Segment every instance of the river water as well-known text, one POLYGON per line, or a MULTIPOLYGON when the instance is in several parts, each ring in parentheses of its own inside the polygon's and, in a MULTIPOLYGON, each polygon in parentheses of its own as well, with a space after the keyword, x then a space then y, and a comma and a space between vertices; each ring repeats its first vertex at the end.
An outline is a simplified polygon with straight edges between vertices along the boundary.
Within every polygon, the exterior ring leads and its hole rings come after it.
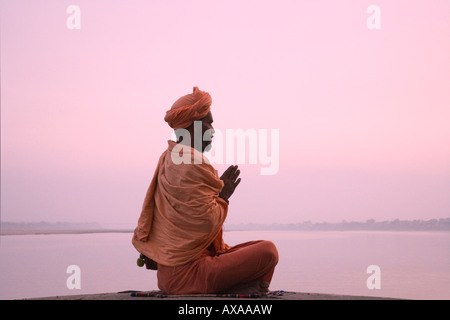
MULTIPOLYGON (((263 239, 273 241, 279 250, 279 260, 270 289, 290 291, 419 299, 450 299, 450 232, 330 231, 228 231, 224 233, 225 242, 232 245, 247 241, 263 239), (379 287, 370 289, 367 283, 368 277, 375 277, 379 287), (369 266, 377 266, 380 270, 375 274, 367 270, 369 266)), ((133 290, 157 290, 156 272, 136 267, 138 254, 131 244, 131 233, 95 233, 89 234, 18 235, 0 236, 0 299, 9 299, 133 290), (69 266, 78 266, 79 272, 72 272, 69 266), (73 283, 80 284, 79 290, 73 283)))

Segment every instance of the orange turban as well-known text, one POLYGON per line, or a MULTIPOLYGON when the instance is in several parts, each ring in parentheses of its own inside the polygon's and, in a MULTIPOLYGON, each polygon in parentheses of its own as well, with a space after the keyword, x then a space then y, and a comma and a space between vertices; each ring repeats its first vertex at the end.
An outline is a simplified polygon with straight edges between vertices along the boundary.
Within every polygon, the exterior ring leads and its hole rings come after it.
POLYGON ((208 113, 210 109, 212 102, 211 96, 206 92, 202 91, 197 87, 193 87, 193 94, 188 94, 180 98, 172 105, 171 109, 167 111, 164 120, 168 123, 171 128, 176 129, 180 129, 189 127, 194 121, 204 118, 208 113))

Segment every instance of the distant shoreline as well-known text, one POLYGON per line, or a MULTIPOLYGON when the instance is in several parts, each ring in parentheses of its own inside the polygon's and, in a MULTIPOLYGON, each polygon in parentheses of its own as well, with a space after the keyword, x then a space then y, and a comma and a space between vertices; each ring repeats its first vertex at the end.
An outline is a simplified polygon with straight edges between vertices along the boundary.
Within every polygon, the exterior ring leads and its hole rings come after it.
POLYGON ((366 222, 346 222, 346 221, 339 223, 314 223, 306 222, 294 224, 247 224, 225 225, 225 231, 250 231, 254 230, 267 231, 282 231, 280 230, 289 231, 450 231, 450 218, 445 219, 424 221, 398 221, 400 220, 376 222, 372 221, 366 222))
MULTIPOLYGON (((10 236, 33 235, 64 235, 89 234, 122 233, 132 234, 135 230, 127 229, 100 229, 96 230, 3 230, 0 232, 0 236, 10 236)), ((309 230, 281 229, 249 229, 243 228, 229 229, 229 228, 224 230, 224 232, 234 232, 257 231, 280 231, 303 232, 366 232, 450 232, 450 230, 446 229, 395 229, 386 230, 366 229, 319 229, 309 230)))
POLYGON ((41 235, 64 234, 84 234, 105 233, 133 233, 134 230, 128 229, 102 229, 82 230, 76 229, 72 230, 69 229, 65 230, 1 230, 0 234, 1 236, 20 235, 41 235))
MULTIPOLYGON (((409 220, 377 221, 371 219, 364 222, 344 221, 337 223, 328 223, 326 222, 314 223, 307 221, 299 223, 277 224, 257 224, 253 223, 241 224, 224 224, 224 231, 450 231, 450 217, 441 219, 419 220, 409 220)), ((73 223, 59 222, 55 223, 43 222, 36 223, 14 222, 2 222, 0 226, 0 235, 36 235, 59 234, 81 234, 104 233, 133 233, 134 229, 127 227, 106 228, 97 223, 73 223)))

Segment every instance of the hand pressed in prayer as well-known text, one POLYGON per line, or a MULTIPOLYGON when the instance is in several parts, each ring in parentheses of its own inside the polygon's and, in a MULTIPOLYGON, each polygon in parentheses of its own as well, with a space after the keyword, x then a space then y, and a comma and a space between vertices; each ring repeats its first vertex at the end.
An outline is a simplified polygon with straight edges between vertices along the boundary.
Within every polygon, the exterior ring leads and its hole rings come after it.
POLYGON ((235 188, 237 187, 241 180, 241 178, 238 178, 240 171, 237 165, 231 165, 231 166, 227 168, 220 178, 224 183, 224 186, 222 190, 219 194, 219 196, 228 201, 228 200, 234 192, 235 188))

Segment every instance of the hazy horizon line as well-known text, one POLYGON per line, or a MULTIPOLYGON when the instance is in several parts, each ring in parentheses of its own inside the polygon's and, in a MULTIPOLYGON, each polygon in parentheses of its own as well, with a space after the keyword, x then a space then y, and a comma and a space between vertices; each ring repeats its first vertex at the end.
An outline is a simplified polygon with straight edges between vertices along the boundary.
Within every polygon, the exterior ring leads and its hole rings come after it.
MULTIPOLYGON (((267 231, 274 230, 311 231, 349 231, 353 230, 370 231, 403 231, 450 231, 450 217, 445 218, 422 220, 423 219, 405 220, 396 219, 392 220, 377 221, 374 219, 368 219, 365 221, 349 221, 343 220, 340 222, 315 222, 307 221, 292 223, 233 223, 224 225, 224 231, 267 231)), ((34 222, 24 222, 0 221, 0 235, 42 234, 95 233, 134 232, 134 227, 107 227, 97 222, 50 222, 46 221, 34 222)))
MULTIPOLYGON (((354 223, 362 223, 373 222, 377 223, 384 222, 398 222, 431 221, 435 221, 450 220, 450 216, 444 217, 425 219, 399 219, 399 218, 384 220, 371 218, 363 220, 351 220, 343 219, 340 221, 324 221, 326 220, 319 221, 305 220, 301 221, 281 222, 282 223, 274 222, 261 223, 257 222, 244 222, 230 223, 230 225, 245 225, 250 224, 273 225, 302 224, 331 224, 354 223)), ((4 224, 27 224, 56 225, 89 225, 97 227, 102 227, 105 225, 123 225, 128 223, 104 223, 96 221, 55 221, 41 220, 37 221, 11 220, 1 220, 0 216, 0 226, 4 224)))

